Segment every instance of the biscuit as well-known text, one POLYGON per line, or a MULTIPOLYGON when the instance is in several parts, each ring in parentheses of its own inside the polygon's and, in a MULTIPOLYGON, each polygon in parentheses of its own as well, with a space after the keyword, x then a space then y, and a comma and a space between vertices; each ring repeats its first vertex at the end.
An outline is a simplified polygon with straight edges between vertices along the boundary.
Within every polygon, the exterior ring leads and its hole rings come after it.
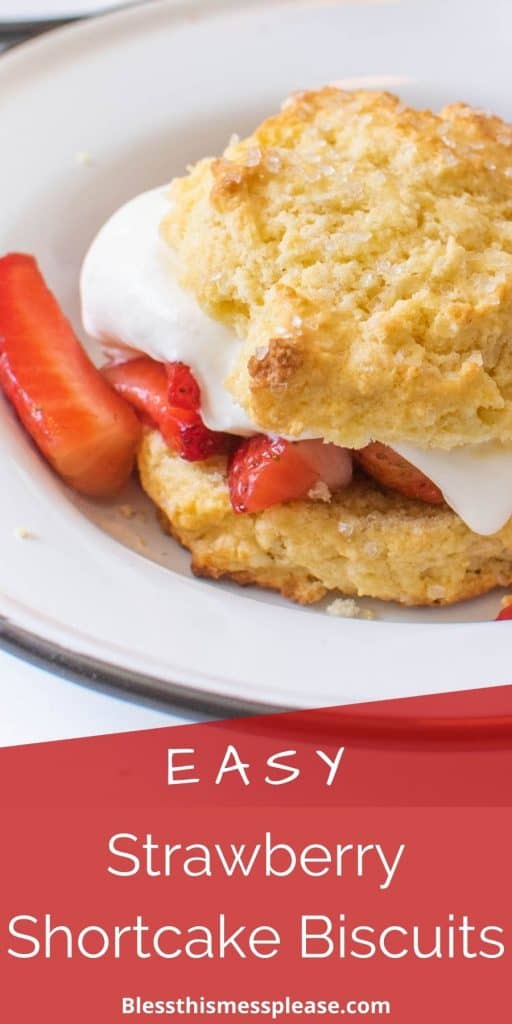
POLYGON ((226 478, 226 457, 218 457, 202 463, 185 462, 170 451, 158 431, 146 431, 137 459, 142 485, 159 510, 163 527, 192 553, 192 568, 197 575, 218 579, 223 577, 272 589, 302 604, 313 604, 333 590, 351 597, 367 596, 412 605, 446 605, 487 592, 496 586, 512 584, 512 522, 492 538, 473 534, 446 505, 428 505, 384 491, 362 476, 329 502, 309 500, 274 506, 261 513, 238 515, 231 509, 226 478))
POLYGON ((206 313, 231 325, 241 338, 240 355, 227 386, 261 430, 295 437, 303 433, 357 449, 371 441, 408 442, 448 449, 463 444, 512 440, 512 128, 498 119, 458 103, 437 114, 412 109, 388 93, 347 92, 331 87, 291 97, 278 115, 267 120, 247 140, 231 143, 221 159, 204 159, 171 186, 169 214, 162 227, 163 236, 178 255, 183 285, 194 293, 206 313))

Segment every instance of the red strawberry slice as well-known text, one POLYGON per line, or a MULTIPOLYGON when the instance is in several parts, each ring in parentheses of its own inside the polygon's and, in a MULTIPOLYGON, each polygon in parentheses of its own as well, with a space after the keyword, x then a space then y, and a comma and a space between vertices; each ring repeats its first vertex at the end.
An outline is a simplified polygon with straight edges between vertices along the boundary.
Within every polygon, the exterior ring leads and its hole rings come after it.
POLYGON ((0 259, 0 385, 15 408, 23 424, 46 459, 69 485, 85 495, 100 497, 111 496, 119 490, 131 473, 140 436, 140 425, 130 406, 112 390, 85 353, 53 295, 48 289, 33 256, 12 254, 0 259))
MULTIPOLYGON (((106 378, 119 393, 136 408, 146 421, 160 430, 167 444, 183 458, 189 461, 199 461, 231 450, 233 441, 229 435, 212 431, 205 426, 199 413, 189 405, 195 398, 194 384, 199 398, 199 390, 191 373, 182 376, 186 381, 186 393, 183 400, 190 403, 182 408, 169 403, 169 380, 168 367, 148 357, 139 357, 128 362, 108 367, 104 371, 106 378)), ((173 398, 176 394, 176 383, 171 374, 173 398)))
POLYGON ((504 599, 504 605, 499 613, 496 618, 496 621, 501 621, 512 620, 512 598, 508 597, 504 599))
POLYGON ((325 443, 320 440, 309 440, 294 443, 302 459, 310 464, 317 474, 317 480, 326 484, 332 493, 348 485, 352 479, 352 457, 348 450, 329 443, 325 443))
POLYGON ((409 498, 433 504, 441 504, 444 500, 443 495, 439 488, 425 475, 391 448, 379 442, 373 442, 364 448, 354 452, 354 457, 364 470, 370 476, 383 486, 396 491, 409 498))
POLYGON ((168 396, 168 379, 165 364, 146 357, 137 357, 125 362, 104 367, 102 371, 104 376, 116 391, 126 399, 140 415, 145 422, 151 425, 157 425, 164 419, 169 407, 168 396))
POLYGON ((173 406, 180 408, 187 408, 197 411, 200 407, 201 396, 199 387, 192 372, 188 366, 180 361, 167 364, 168 380, 168 389, 169 403, 173 406))
POLYGON ((242 443, 231 458, 229 469, 229 487, 232 506, 236 513, 255 513, 277 504, 305 498, 318 481, 324 481, 332 491, 345 486, 350 482, 352 471, 351 459, 347 450, 319 441, 290 442, 259 435, 242 443))

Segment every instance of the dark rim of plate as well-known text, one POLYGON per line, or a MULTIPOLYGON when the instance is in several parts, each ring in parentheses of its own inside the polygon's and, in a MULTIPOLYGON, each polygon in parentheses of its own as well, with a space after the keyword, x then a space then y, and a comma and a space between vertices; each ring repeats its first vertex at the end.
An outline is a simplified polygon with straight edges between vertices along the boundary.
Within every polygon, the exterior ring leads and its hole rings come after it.
POLYGON ((4 41, 8 43, 13 42, 21 42, 27 40, 34 35, 38 34, 50 29, 59 27, 82 19, 77 17, 72 17, 55 19, 28 21, 0 21, 0 42, 4 41))
POLYGON ((199 692, 193 687, 183 683, 163 680, 158 677, 113 665, 100 659, 78 653, 56 644, 18 626, 0 615, 0 649, 44 670, 48 670, 58 676, 114 696, 136 697, 149 705, 170 711, 173 706, 180 711, 200 712, 228 717, 266 713, 283 710, 279 707, 252 702, 239 698, 224 697, 215 693, 199 692))
MULTIPOLYGON (((276 714, 274 725, 279 734, 279 713, 291 710, 284 707, 245 700, 243 696, 225 697, 212 692, 197 691, 193 686, 130 670, 69 650, 28 631, 0 616, 0 649, 33 665, 74 683, 119 698, 137 702, 158 710, 179 712, 186 719, 198 714, 225 719, 276 714)), ((322 709, 316 709, 309 727, 305 717, 298 712, 298 718, 293 730, 300 734, 339 735, 340 731, 365 745, 380 745, 415 748, 426 745, 430 749, 459 746, 472 749, 484 747, 510 747, 512 732, 512 717, 492 716, 482 718, 452 719, 400 717, 378 713, 360 716, 357 706, 340 707, 338 717, 328 708, 326 718, 322 719, 322 709)))

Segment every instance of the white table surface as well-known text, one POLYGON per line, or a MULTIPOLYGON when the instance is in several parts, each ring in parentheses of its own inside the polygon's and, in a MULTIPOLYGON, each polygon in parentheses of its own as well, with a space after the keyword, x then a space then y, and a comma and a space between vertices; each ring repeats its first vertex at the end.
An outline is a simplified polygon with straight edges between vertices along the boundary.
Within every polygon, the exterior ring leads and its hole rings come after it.
POLYGON ((92 690, 35 667, 0 650, 0 747, 61 739, 153 728, 180 724, 197 719, 155 708, 92 690))

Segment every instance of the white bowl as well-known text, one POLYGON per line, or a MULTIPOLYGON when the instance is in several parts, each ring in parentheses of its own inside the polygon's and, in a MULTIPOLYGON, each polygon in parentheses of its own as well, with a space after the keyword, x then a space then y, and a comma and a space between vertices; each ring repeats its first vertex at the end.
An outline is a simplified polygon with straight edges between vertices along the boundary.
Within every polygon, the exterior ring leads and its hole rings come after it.
MULTIPOLYGON (((0 60, 2 154, 0 180, 3 208, 0 248, 36 252, 47 277, 75 324, 79 326, 78 277, 82 257, 99 226, 123 201, 182 172, 190 160, 222 150, 232 132, 244 133, 291 91, 332 81, 394 89, 415 104, 435 107, 459 98, 510 115, 508 35, 512 27, 512 9, 506 0, 483 6, 475 0, 329 3, 248 2, 236 4, 154 2, 57 31, 19 48, 0 60)), ((334 619, 318 609, 303 610, 267 594, 192 579, 187 555, 160 532, 151 509, 134 484, 128 494, 109 506, 79 500, 59 483, 38 456, 5 402, 1 401, 0 608, 4 640, 43 658, 58 655, 67 670, 98 673, 118 685, 226 708, 311 707, 507 683, 511 680, 509 627, 492 622, 500 603, 498 594, 448 610, 406 611, 395 606, 364 602, 379 610, 376 622, 334 619), (119 508, 128 501, 140 511, 134 519, 125 518, 119 508), (21 525, 37 539, 18 540, 14 533, 21 525)))

